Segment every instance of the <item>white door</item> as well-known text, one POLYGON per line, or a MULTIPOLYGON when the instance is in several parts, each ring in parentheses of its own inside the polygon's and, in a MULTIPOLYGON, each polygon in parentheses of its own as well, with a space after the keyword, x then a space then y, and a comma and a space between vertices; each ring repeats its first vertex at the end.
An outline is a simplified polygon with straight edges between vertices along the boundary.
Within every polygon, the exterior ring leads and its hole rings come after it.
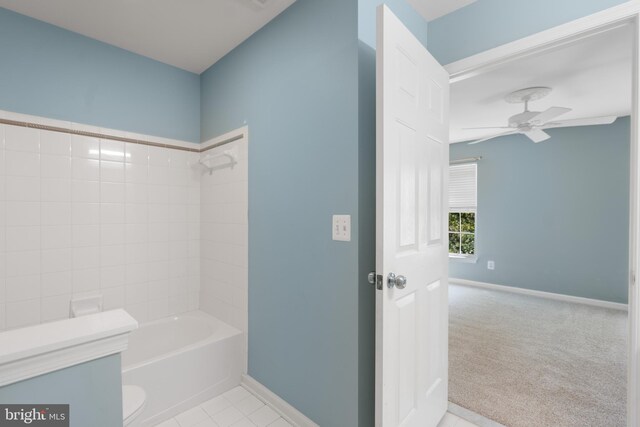
POLYGON ((378 8, 377 75, 377 190, 376 268, 378 276, 376 306, 376 425, 380 427, 412 426, 435 427, 446 412, 448 388, 448 254, 447 215, 449 75, 385 5, 378 8), (388 280, 391 273, 406 278, 406 286, 400 279, 388 280))

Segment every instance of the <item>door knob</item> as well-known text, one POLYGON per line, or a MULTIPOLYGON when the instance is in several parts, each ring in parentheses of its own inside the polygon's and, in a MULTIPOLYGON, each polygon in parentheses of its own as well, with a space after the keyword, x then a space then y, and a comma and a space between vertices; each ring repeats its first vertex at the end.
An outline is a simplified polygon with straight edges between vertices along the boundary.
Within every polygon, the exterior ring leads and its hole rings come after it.
POLYGON ((406 277, 402 275, 397 276, 393 273, 389 273, 387 283, 389 288, 393 288, 394 286, 399 289, 403 289, 406 287, 407 281, 406 277))

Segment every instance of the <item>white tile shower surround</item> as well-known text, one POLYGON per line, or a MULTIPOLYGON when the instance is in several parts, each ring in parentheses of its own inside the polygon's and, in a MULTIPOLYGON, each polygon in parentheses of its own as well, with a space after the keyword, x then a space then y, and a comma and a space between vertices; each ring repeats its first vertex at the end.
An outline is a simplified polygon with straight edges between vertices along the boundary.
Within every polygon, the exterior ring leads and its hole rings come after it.
MULTIPOLYGON (((200 309, 245 332, 245 342, 242 356, 246 363, 247 356, 248 304, 248 150, 247 140, 243 139, 206 151, 211 156, 227 151, 236 155, 237 163, 232 167, 226 166, 203 174, 201 178, 201 267, 200 309)), ((215 161, 216 166, 228 164, 228 160, 223 157, 215 161)))
MULTIPOLYGON (((104 309, 124 308, 139 321, 143 322, 198 308, 200 271, 200 175, 189 165, 197 160, 199 154, 178 150, 140 145, 9 125, 0 125, 0 331, 68 317, 70 298, 101 293, 104 298, 104 309)), ((21 117, 22 120, 47 124, 48 119, 21 117)), ((100 132, 100 128, 82 127, 86 131, 100 132)))
MULTIPOLYGON (((156 427, 262 427, 266 426, 273 427, 287 427, 292 425, 280 416, 274 409, 241 386, 238 386, 230 391, 212 399, 184 412, 169 420, 157 425, 156 427)), ((476 425, 448 412, 437 427, 477 427, 476 425)))

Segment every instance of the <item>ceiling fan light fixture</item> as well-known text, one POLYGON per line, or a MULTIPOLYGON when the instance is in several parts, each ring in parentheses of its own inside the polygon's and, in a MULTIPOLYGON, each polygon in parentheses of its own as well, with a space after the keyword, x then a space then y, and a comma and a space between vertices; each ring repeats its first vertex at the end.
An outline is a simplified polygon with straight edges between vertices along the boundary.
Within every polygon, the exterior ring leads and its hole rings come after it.
POLYGON ((512 92, 508 94, 504 98, 506 102, 511 103, 525 103, 541 99, 547 96, 553 89, 549 87, 529 87, 512 92))

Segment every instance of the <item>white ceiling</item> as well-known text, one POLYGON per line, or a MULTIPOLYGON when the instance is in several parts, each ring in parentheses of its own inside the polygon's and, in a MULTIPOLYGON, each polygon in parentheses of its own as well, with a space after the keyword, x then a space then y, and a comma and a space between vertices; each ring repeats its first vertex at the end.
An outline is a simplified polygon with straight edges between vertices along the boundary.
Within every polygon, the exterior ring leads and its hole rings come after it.
POLYGON ((294 0, 108 0, 0 0, 0 6, 153 59, 199 74, 216 62, 296 1, 294 0), (259 6, 264 1, 265 5, 259 6))
POLYGON ((407 2, 415 8, 427 21, 431 21, 477 1, 475 0, 407 0, 407 2))
POLYGON ((613 115, 620 116, 629 115, 631 110, 631 66, 633 33, 630 26, 624 26, 536 56, 516 61, 484 74, 451 85, 451 142, 467 141, 484 137, 498 131, 474 131, 461 129, 470 127, 507 126, 508 117, 523 111, 523 104, 508 104, 502 99, 506 94, 519 89, 535 86, 548 86, 554 89, 546 98, 530 103, 530 111, 543 111, 551 106, 568 107, 574 110, 556 119, 561 120, 613 115))

